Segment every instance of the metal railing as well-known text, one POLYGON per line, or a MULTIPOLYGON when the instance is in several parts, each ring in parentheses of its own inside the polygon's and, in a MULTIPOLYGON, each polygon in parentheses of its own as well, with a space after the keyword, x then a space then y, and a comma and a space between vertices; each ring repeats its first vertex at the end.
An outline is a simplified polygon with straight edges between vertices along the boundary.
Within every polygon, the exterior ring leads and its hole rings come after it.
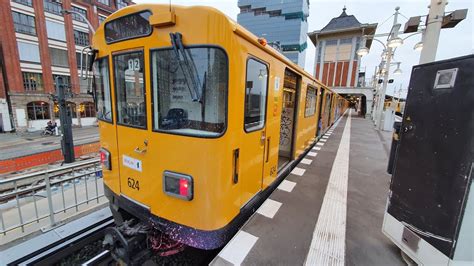
POLYGON ((45 227, 52 227, 56 225, 58 221, 56 215, 72 211, 79 212, 81 207, 95 201, 99 203, 100 198, 104 196, 102 182, 102 169, 98 158, 94 158, 65 166, 61 166, 53 169, 44 170, 16 177, 0 180, 0 234, 6 235, 10 231, 21 228, 21 232, 24 233, 27 226, 35 223, 39 223, 49 219, 49 223, 45 227))

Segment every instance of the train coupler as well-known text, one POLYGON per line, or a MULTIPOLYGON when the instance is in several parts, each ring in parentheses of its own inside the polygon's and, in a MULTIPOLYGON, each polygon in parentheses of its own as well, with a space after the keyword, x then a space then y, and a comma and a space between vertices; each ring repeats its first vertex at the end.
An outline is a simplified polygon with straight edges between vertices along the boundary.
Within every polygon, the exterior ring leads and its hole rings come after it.
POLYGON ((152 253, 148 248, 147 243, 147 236, 149 232, 149 227, 141 223, 135 223, 134 219, 123 222, 123 224, 117 227, 110 227, 105 230, 105 236, 103 242, 103 247, 109 250, 114 260, 125 265, 142 265, 147 259, 151 257, 152 253))

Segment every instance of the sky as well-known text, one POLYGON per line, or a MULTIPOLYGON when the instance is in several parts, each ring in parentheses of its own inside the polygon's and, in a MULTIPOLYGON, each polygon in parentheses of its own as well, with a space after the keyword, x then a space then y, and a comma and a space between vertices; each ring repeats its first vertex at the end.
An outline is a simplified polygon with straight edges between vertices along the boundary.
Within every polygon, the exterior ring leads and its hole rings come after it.
MULTIPOLYGON (((431 0, 310 0, 310 13, 308 19, 308 31, 321 30, 332 18, 340 15, 345 4, 348 15, 353 15, 362 23, 378 23, 377 33, 385 33, 390 31, 393 21, 391 17, 395 11, 395 7, 400 6, 399 22, 404 28, 404 24, 411 16, 428 15, 428 6, 431 0)), ((474 0, 450 0, 445 11, 469 8, 468 17, 454 28, 441 30, 436 60, 441 60, 470 54, 474 53, 474 21, 473 17, 474 7, 474 0)), ((405 40, 404 44, 395 51, 394 61, 401 62, 400 68, 404 72, 400 75, 391 74, 390 78, 394 78, 394 82, 387 87, 387 94, 398 96, 400 88, 402 88, 402 98, 406 95, 412 67, 419 62, 420 52, 413 50, 414 45, 421 40, 421 33, 405 40)), ((184 5, 203 5, 215 7, 236 21, 239 10, 236 0, 171 0, 171 4, 184 5)), ((361 71, 366 71, 366 77, 371 77, 381 60, 382 45, 377 42, 373 42, 370 53, 362 58, 361 65, 361 71)), ((315 48, 308 37, 308 46, 306 54, 305 70, 312 74, 314 67, 315 48)), ((169 0, 134 0, 135 3, 169 3, 169 0)), ((395 70, 396 66, 392 66, 391 73, 395 70)), ((383 43, 387 38, 379 38, 383 43)), ((402 38, 409 35, 401 35, 402 38)))

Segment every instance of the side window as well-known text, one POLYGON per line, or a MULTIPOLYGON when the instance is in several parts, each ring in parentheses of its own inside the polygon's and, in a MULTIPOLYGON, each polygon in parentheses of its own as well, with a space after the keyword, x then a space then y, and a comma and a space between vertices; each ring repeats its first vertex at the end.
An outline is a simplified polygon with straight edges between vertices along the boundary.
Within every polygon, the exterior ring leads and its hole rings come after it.
POLYGON ((133 52, 114 56, 115 83, 117 107, 117 118, 118 124, 140 128, 146 128, 146 110, 145 97, 144 74, 144 68, 143 51, 136 51, 138 52, 133 52))
POLYGON ((315 114, 316 104, 316 90, 314 87, 308 86, 307 89, 306 93, 305 110, 305 117, 313 116, 315 114))
POLYGON ((108 57, 107 57, 96 60, 93 66, 93 70, 94 76, 93 84, 96 95, 96 105, 97 115, 98 119, 104 120, 112 123, 112 111, 110 83, 109 74, 109 70, 108 57))
POLYGON ((245 87, 245 103, 244 128, 246 132, 257 130, 263 128, 265 121, 267 91, 268 79, 268 68, 265 64, 250 58, 247 62, 247 67, 245 87))

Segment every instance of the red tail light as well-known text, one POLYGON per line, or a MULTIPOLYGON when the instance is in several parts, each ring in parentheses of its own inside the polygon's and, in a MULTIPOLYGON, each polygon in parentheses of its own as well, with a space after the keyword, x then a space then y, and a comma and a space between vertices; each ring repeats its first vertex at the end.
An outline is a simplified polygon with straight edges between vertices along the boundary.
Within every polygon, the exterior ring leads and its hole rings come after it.
POLYGON ((166 194, 179 198, 184 199, 189 201, 193 199, 193 180, 191 176, 186 175, 172 172, 166 170, 163 175, 163 188, 166 194))
POLYGON ((179 192, 181 196, 183 196, 187 197, 189 193, 188 192, 189 185, 188 182, 189 182, 188 179, 182 178, 179 181, 179 192))
POLYGON ((100 154, 100 161, 104 169, 109 170, 111 170, 111 156, 109 151, 103 148, 100 148, 99 152, 100 154))

